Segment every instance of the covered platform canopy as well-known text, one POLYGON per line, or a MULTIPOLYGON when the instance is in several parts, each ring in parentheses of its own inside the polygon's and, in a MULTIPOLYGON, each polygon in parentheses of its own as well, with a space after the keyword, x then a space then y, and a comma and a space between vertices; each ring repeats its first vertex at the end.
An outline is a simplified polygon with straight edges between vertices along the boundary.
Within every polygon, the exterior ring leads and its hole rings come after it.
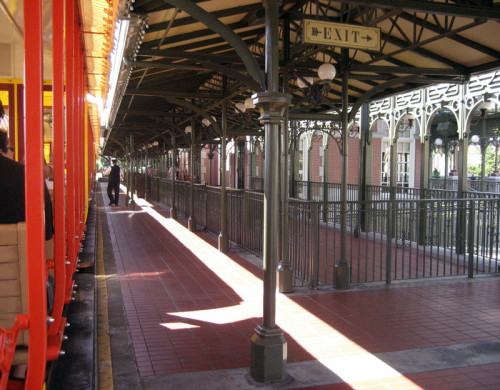
MULTIPOLYGON (((351 121, 362 103, 428 85, 445 82, 465 83, 472 74, 500 68, 500 24, 500 2, 493 0, 446 1, 366 0, 342 1, 283 1, 279 6, 279 68, 282 90, 292 95, 288 118, 335 118, 342 110, 342 81, 348 79, 348 100, 351 121), (321 81, 317 70, 324 62, 335 65, 336 74, 332 81, 321 81), (324 35, 330 43, 313 43, 324 35), (343 25, 323 25, 323 21, 343 25), (354 43, 356 48, 343 48, 354 43)), ((242 112, 243 102, 255 93, 266 90, 265 67, 265 10, 263 2, 255 0, 213 0, 207 1, 185 0, 138 0, 130 4, 122 17, 130 21, 115 97, 109 110, 109 121, 103 133, 104 141, 102 145, 104 154, 123 155, 131 133, 136 146, 147 145, 155 141, 169 150, 172 134, 176 134, 176 146, 189 145, 189 139, 183 135, 193 116, 200 125, 196 135, 201 144, 220 137, 223 102, 227 105, 227 136, 261 134, 257 110, 242 112)))

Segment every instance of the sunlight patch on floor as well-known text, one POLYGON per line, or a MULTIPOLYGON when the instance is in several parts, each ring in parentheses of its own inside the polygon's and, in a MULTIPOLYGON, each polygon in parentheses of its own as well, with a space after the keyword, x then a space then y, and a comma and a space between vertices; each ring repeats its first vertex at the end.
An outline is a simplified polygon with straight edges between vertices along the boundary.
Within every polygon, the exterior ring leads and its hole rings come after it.
POLYGON ((165 327, 169 329, 170 330, 191 329, 192 328, 200 328, 198 327, 200 326, 191 324, 180 322, 172 322, 170 323, 161 323, 160 325, 165 327))
MULTIPOLYGON (((354 388, 366 388, 373 385, 378 388, 421 389, 419 387, 383 361, 379 359, 283 294, 277 294, 277 324, 308 352, 325 366, 354 388)), ((186 312, 168 313, 168 314, 200 321, 221 324, 262 316, 263 297, 263 285, 261 280, 199 237, 187 230, 183 225, 172 219, 166 218, 151 208, 143 206, 143 211, 147 212, 173 235, 204 264, 241 297, 242 301, 240 305, 216 309, 186 312)))

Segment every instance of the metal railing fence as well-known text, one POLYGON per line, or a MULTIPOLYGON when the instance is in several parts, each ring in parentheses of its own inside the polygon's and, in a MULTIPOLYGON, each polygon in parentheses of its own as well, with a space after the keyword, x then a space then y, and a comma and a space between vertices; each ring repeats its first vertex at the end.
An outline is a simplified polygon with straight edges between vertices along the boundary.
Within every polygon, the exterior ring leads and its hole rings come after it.
MULTIPOLYGON (((472 197, 464 199, 448 198, 450 192, 442 190, 433 190, 433 196, 444 194, 442 199, 416 199, 420 193, 395 193, 405 195, 392 200, 387 197, 363 202, 347 201, 347 218, 346 250, 352 284, 361 283, 435 277, 497 272, 499 266, 500 198, 482 198, 472 197)), ((289 257, 295 276, 294 285, 334 285, 335 265, 339 263, 341 250, 340 219, 341 201, 307 201, 291 199, 288 208, 288 239, 289 257)), ((263 193, 243 190, 227 189, 227 215, 228 237, 233 243, 259 255, 263 254, 263 193)), ((221 232, 221 188, 195 184, 195 217, 199 225, 217 235, 221 232)), ((176 182, 176 204, 178 213, 189 216, 190 182, 176 182)), ((171 198, 171 182, 165 179, 157 179, 152 185, 151 199, 169 205, 171 198)), ((375 188, 372 192, 375 199, 380 192, 375 188)))

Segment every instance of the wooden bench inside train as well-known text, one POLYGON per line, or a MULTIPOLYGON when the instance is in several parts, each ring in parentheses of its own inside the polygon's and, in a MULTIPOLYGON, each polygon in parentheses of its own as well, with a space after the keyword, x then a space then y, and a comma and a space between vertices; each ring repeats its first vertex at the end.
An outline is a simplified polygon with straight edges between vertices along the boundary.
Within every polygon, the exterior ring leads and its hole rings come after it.
MULTIPOLYGON (((28 309, 26 248, 26 224, 23 222, 15 224, 0 224, 0 324, 4 329, 8 329, 14 324, 17 314, 28 314, 28 309)), ((26 364, 28 358, 27 349, 29 339, 28 330, 22 330, 19 335, 17 346, 12 365, 26 364)), ((46 258, 52 258, 52 240, 46 242, 46 258)))

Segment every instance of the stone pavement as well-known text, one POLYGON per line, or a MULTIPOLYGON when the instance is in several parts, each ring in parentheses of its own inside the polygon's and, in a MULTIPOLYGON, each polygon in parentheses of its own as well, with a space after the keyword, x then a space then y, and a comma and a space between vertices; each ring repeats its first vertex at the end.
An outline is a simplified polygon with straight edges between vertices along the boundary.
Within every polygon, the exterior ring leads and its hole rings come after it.
POLYGON ((171 220, 162 208, 139 199, 137 210, 107 206, 101 190, 99 209, 103 217, 100 226, 103 232, 104 260, 108 281, 109 329, 115 389, 271 389, 500 389, 500 279, 496 276, 483 276, 470 280, 463 277, 394 283, 391 287, 375 284, 361 286, 348 291, 296 289, 295 293, 277 296, 277 323, 284 330, 288 345, 288 378, 285 382, 265 385, 254 383, 248 374, 250 361, 250 337, 262 318, 262 269, 237 250, 226 255, 217 252, 215 238, 204 232, 189 233, 184 220, 171 220))

